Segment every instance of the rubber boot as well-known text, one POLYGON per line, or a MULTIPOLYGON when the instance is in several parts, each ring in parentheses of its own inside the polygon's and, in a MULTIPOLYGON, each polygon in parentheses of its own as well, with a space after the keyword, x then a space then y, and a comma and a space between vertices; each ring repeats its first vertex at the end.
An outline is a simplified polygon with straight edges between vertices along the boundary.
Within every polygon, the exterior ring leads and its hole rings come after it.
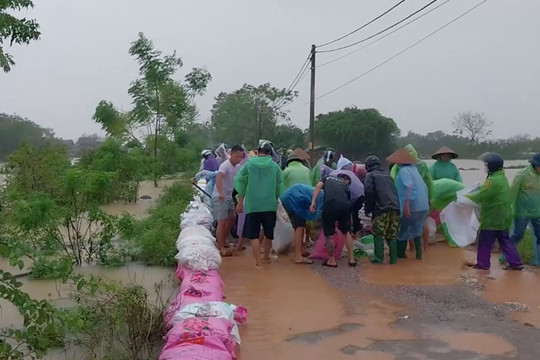
POLYGON ((372 259, 372 263, 382 264, 384 260, 384 245, 383 238, 379 236, 374 236, 374 258, 372 259))
POLYGON ((407 241, 397 241, 397 257, 400 258, 407 258, 406 252, 407 246, 407 241))
POLYGON ((395 240, 390 240, 392 241, 388 241, 389 250, 390 260, 390 264, 396 264, 397 262, 398 254, 397 241, 395 240))
POLYGON ((422 242, 422 238, 420 237, 416 237, 418 238, 414 238, 414 242, 416 250, 416 259, 421 260, 422 260, 422 253, 423 249, 422 242))

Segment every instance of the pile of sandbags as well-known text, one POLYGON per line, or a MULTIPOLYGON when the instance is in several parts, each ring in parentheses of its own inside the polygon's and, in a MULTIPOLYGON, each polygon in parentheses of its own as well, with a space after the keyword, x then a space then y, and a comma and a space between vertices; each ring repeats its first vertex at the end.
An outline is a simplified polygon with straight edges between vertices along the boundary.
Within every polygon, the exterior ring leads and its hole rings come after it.
POLYGON ((165 345, 160 355, 159 360, 175 360, 186 359, 209 360, 229 360, 236 359, 236 349, 240 342, 238 326, 245 323, 247 319, 247 311, 245 307, 232 305, 225 302, 224 285, 218 270, 221 264, 221 257, 214 238, 210 231, 213 219, 207 206, 196 199, 190 203, 186 212, 180 216, 182 230, 177 240, 176 245, 178 252, 176 256, 178 263, 176 275, 181 282, 179 292, 164 315, 166 326, 168 331, 164 339, 165 345))

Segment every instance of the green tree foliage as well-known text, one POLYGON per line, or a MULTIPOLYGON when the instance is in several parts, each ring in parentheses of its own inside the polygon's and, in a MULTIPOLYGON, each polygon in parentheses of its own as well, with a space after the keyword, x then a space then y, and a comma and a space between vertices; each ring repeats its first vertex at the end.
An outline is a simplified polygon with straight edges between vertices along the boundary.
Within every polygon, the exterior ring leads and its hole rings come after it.
POLYGON ((244 84, 242 88, 230 93, 220 93, 215 99, 215 103, 212 110, 211 125, 214 141, 232 144, 244 144, 252 148, 256 146, 260 138, 272 139, 277 126, 280 122, 288 125, 288 115, 284 108, 297 97, 297 93, 276 88, 267 83, 257 87, 250 85, 244 84))
POLYGON ((131 202, 136 202, 138 198, 139 182, 143 179, 144 175, 149 173, 149 169, 145 161, 145 155, 142 149, 138 147, 129 148, 124 146, 118 141, 113 138, 108 138, 101 147, 86 153, 82 156, 78 163, 79 168, 112 173, 116 174, 114 187, 110 189, 112 198, 119 199, 131 202))
POLYGON ((400 131, 397 125, 393 119, 385 117, 377 109, 359 109, 355 107, 351 107, 340 111, 336 111, 325 114, 318 115, 315 122, 316 144, 321 146, 332 147, 341 153, 343 153, 352 158, 363 159, 370 154, 376 154, 385 156, 392 152, 395 148, 400 131))
POLYGON ((176 254, 176 249, 175 242, 179 233, 179 216, 184 210, 193 197, 193 191, 191 186, 187 182, 183 181, 174 184, 167 188, 164 193, 160 198, 148 217, 140 221, 133 221, 133 225, 131 228, 125 227, 124 237, 134 240, 136 248, 134 258, 143 261, 149 265, 173 266, 176 262, 174 258, 176 254))
POLYGON ((291 123, 281 124, 276 126, 270 138, 277 147, 287 149, 294 149, 298 147, 305 148, 307 147, 307 136, 306 132, 291 123))
POLYGON ((28 44, 34 40, 38 40, 40 36, 39 27, 38 23, 34 20, 23 18, 18 18, 10 12, 24 10, 34 7, 33 0, 5 0, 0 2, 0 68, 5 72, 9 72, 15 63, 12 56, 4 51, 4 44, 11 46, 15 44, 28 44))
POLYGON ((211 79, 210 73, 203 69, 194 68, 191 73, 187 74, 183 83, 173 78, 183 64, 181 59, 175 53, 163 56, 161 51, 155 49, 153 42, 140 33, 138 39, 132 43, 129 52, 136 60, 139 65, 139 78, 132 83, 128 91, 133 100, 134 107, 131 111, 124 113, 116 109, 112 103, 103 100, 97 106, 93 119, 100 124, 108 134, 122 140, 135 142, 143 146, 153 154, 154 159, 151 168, 155 173, 155 183, 167 165, 161 164, 158 156, 160 144, 163 149, 170 149, 163 140, 171 141, 178 132, 184 130, 192 125, 197 115, 197 111, 194 102, 195 96, 202 95, 211 79))
POLYGON ((16 115, 11 115, 0 113, 0 161, 4 160, 24 143, 30 144, 35 147, 40 147, 46 144, 56 142, 53 131, 50 129, 43 128, 31 121, 20 117, 16 115))

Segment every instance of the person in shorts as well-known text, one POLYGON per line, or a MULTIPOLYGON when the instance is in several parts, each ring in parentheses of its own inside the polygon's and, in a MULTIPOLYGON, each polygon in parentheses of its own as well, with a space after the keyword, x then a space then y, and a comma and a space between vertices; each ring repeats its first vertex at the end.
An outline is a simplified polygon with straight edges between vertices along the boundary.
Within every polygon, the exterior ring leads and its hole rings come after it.
POLYGON ((212 194, 212 206, 214 217, 217 222, 216 235, 218 246, 222 256, 231 256, 233 253, 232 249, 229 250, 226 246, 226 239, 235 221, 235 207, 233 199, 234 181, 236 175, 239 169, 239 164, 245 155, 242 146, 236 145, 231 148, 231 155, 229 159, 224 161, 219 167, 216 179, 214 190, 212 194))
POLYGON ((322 208, 322 221, 323 231, 326 238, 326 247, 330 258, 322 264, 325 266, 336 268, 337 264, 334 252, 334 244, 333 237, 336 232, 336 222, 338 229, 342 232, 345 237, 345 245, 348 251, 349 266, 357 266, 354 256, 351 233, 351 220, 349 203, 351 197, 349 187, 351 181, 350 177, 344 174, 340 174, 335 177, 329 176, 319 181, 314 190, 310 210, 312 213, 316 213, 316 207, 317 199, 321 190, 324 190, 324 198, 322 208))
POLYGON ((273 161, 271 156, 273 149, 269 142, 263 142, 259 145, 257 156, 250 158, 238 173, 235 179, 235 187, 238 194, 238 204, 236 209, 237 213, 241 213, 245 210, 246 216, 244 230, 243 234, 244 238, 251 240, 251 244, 256 268, 261 268, 260 249, 261 243, 259 239, 260 230, 262 226, 264 237, 264 254, 263 261, 267 263, 271 262, 270 253, 272 247, 271 242, 274 237, 274 230, 276 223, 277 200, 283 190, 283 178, 281 169, 278 164, 273 161))
POLYGON ((386 240, 389 248, 390 264, 397 264, 397 239, 400 227, 400 209, 398 196, 394 181, 388 172, 383 169, 377 156, 370 156, 366 158, 365 164, 367 172, 365 179, 365 211, 366 215, 372 214, 372 221, 374 240, 374 257, 371 262, 375 263, 382 264, 384 259, 384 241, 386 240))
POLYGON ((315 220, 319 218, 322 212, 323 194, 321 190, 316 203, 316 212, 312 214, 309 210, 314 190, 313 186, 302 184, 295 184, 288 189, 280 196, 280 200, 289 217, 292 226, 295 232, 294 244, 295 254, 295 264, 311 264, 314 262, 306 257, 303 248, 303 239, 307 221, 315 220))

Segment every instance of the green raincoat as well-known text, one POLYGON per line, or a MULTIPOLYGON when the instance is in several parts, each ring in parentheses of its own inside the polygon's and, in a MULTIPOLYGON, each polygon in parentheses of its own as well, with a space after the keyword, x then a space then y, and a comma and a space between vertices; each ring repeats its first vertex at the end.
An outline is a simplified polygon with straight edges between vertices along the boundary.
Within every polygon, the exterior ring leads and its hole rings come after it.
POLYGON ((446 206, 452 202, 457 200, 457 192, 461 190, 465 189, 466 186, 460 182, 449 179, 442 179, 433 181, 432 206, 434 210, 443 210, 446 206))
POLYGON ((512 200, 510 187, 507 179, 504 170, 499 170, 490 175, 482 185, 481 189, 477 192, 465 196, 481 206, 480 226, 480 230, 508 230, 513 222, 512 205, 512 200))
POLYGON ((529 218, 540 218, 540 174, 531 166, 528 167, 519 172, 513 182, 511 190, 512 190, 512 201, 514 208, 514 214, 516 217, 529 218))
MULTIPOLYGON (((317 164, 311 171, 311 184, 312 186, 316 186, 320 179, 320 167, 323 162, 321 159, 317 164)), ((333 162, 330 167, 334 170, 338 169, 337 168, 337 166, 335 162, 333 162)))
POLYGON ((449 179, 460 182, 463 182, 462 178, 458 169, 455 164, 451 162, 451 160, 447 161, 437 160, 429 169, 432 180, 449 179))
POLYGON ((277 200, 283 190, 283 176, 280 167, 274 162, 270 156, 263 157, 252 157, 247 162, 240 170, 236 176, 234 184, 238 194, 244 196, 245 200, 245 205, 244 210, 246 214, 257 212, 277 211, 277 200))
MULTIPOLYGON (((428 189, 428 194, 430 201, 433 193, 433 183, 429 169, 426 163, 418 159, 418 155, 416 149, 410 144, 405 146, 405 147, 414 158, 418 160, 418 162, 416 165, 417 168, 428 189)), ((397 175, 401 166, 396 164, 392 169, 390 174, 395 181, 397 179, 397 175)))
POLYGON ((310 170, 299 161, 291 161, 284 170, 283 173, 284 184, 285 190, 289 189, 292 185, 299 184, 311 185, 311 175, 310 170))

